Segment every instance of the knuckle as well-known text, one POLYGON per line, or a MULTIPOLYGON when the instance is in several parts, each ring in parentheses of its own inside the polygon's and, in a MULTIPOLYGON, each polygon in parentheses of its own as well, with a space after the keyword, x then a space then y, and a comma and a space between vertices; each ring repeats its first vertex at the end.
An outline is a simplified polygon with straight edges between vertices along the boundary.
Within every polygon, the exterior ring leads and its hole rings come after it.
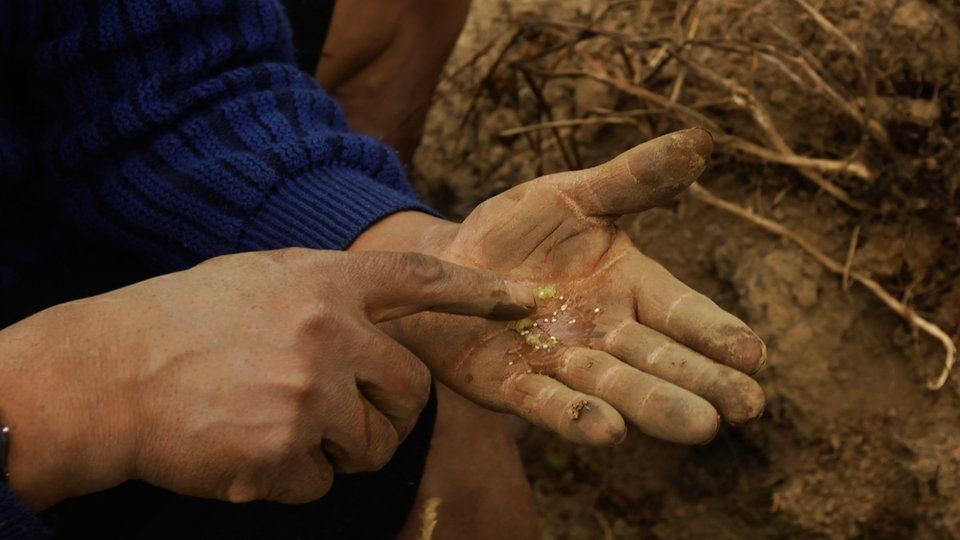
POLYGON ((304 315, 304 319, 301 327, 304 332, 318 333, 331 326, 337 324, 339 311, 330 300, 323 298, 319 298, 314 301, 309 303, 307 311, 304 315))
POLYGON ((425 407, 430 398, 432 382, 432 376, 426 365, 418 361, 412 368, 412 373, 410 377, 410 386, 412 390, 410 397, 411 405, 418 415, 425 407))
POLYGON ((374 472, 380 470, 389 463, 396 451, 399 444, 396 434, 393 430, 385 430, 389 433, 386 438, 371 444, 361 466, 363 472, 374 472))
POLYGON ((285 504, 305 504, 316 500, 327 494, 332 487, 333 479, 332 475, 319 475, 315 478, 311 475, 307 478, 301 478, 291 479, 283 483, 275 485, 269 492, 265 499, 285 504))
POLYGON ((306 414, 311 403, 314 399, 316 393, 315 389, 316 371, 308 358, 302 358, 284 372, 282 384, 284 385, 288 401, 289 410, 287 414, 291 421, 297 421, 306 414))
MULTIPOLYGON (((336 335, 341 322, 341 312, 329 299, 317 298, 307 302, 301 302, 287 306, 288 329, 293 332, 292 338, 301 344, 307 344, 315 342, 317 336, 326 335, 336 335)), ((311 365, 315 359, 307 357, 306 361, 311 365)))
MULTIPOLYGON (((261 478, 272 475, 272 471, 286 468, 287 465, 298 459, 302 438, 297 428, 290 426, 282 426, 271 430, 263 436, 243 441, 253 443, 246 444, 237 450, 238 456, 237 470, 242 478, 248 479, 261 478)), ((256 498, 262 498, 266 495, 258 488, 256 498)))
POLYGON ((404 275, 408 278, 416 282, 427 285, 439 282, 445 277, 445 269, 442 263, 436 258, 419 253, 404 253, 400 255, 400 263, 404 275))
POLYGON ((325 470, 319 470, 316 478, 310 483, 310 491, 311 493, 310 500, 315 500, 320 498, 327 494, 331 489, 333 484, 334 476, 332 471, 325 470))
POLYGON ((396 431, 386 425, 379 428, 374 428, 371 432, 370 438, 362 443, 356 441, 357 447, 362 449, 344 457, 338 464, 343 472, 350 474, 365 472, 374 472, 380 470, 391 460, 399 445, 399 441, 396 431))
POLYGON ((303 438, 298 427, 294 425, 285 425, 275 429, 262 440, 255 464, 259 466, 272 468, 282 464, 287 464, 300 455, 303 438))

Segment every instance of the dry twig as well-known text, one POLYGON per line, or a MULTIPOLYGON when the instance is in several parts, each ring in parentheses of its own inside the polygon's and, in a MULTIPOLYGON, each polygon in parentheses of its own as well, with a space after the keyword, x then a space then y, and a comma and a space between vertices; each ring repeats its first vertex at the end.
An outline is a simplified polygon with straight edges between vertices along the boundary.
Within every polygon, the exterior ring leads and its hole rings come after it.
POLYGON ((861 227, 857 225, 852 234, 845 265, 844 265, 842 277, 842 288, 845 292, 849 290, 850 280, 849 280, 853 262, 855 256, 861 227))
MULTIPOLYGON (((536 98, 542 111, 551 123, 555 120, 550 106, 545 99, 540 88, 528 70, 520 69, 521 74, 536 98)), ((550 128, 555 138, 563 158, 569 169, 574 169, 578 168, 567 149, 562 136, 557 128, 550 128)))
MULTIPOLYGON (((928 381, 927 387, 931 390, 940 390, 945 384, 956 360, 957 348, 952 338, 938 326, 921 317, 912 309, 895 298, 874 280, 861 273, 850 270, 849 276, 869 289, 889 307, 912 324, 940 341, 943 345, 946 352, 943 370, 937 379, 928 381)), ((695 182, 688 191, 697 199, 747 220, 771 232, 784 237, 794 242, 828 269, 836 274, 845 275, 845 266, 832 259, 795 232, 771 220, 761 217, 738 205, 721 199, 695 182)))
MULTIPOLYGON (((556 75, 585 76, 607 84, 622 91, 645 99, 673 112, 689 124, 710 130, 719 146, 728 145, 736 149, 753 154, 761 158, 797 167, 799 172, 810 179, 822 189, 848 206, 861 211, 869 209, 864 203, 855 200, 846 192, 811 169, 817 169, 832 172, 853 172, 859 176, 873 178, 865 165, 832 160, 805 158, 794 153, 780 136, 766 112, 760 107, 752 107, 757 123, 761 125, 779 151, 768 150, 744 140, 727 134, 712 120, 691 108, 644 88, 605 76, 584 72, 573 72, 556 75)), ((734 100, 740 99, 741 106, 746 106, 746 100, 734 93, 734 100)))
MULTIPOLYGON (((546 122, 505 130, 498 133, 502 137, 507 137, 541 130, 558 128, 573 127, 585 125, 608 124, 629 124, 636 125, 637 121, 626 115, 613 115, 609 116, 594 117, 546 122)), ((644 114, 658 114, 664 112, 664 109, 646 109, 644 114)))
POLYGON ((847 47, 853 53, 856 58, 862 62, 863 55, 859 47, 825 17, 815 8, 809 4, 804 0, 793 0, 809 13, 820 26, 826 31, 831 34, 847 47))

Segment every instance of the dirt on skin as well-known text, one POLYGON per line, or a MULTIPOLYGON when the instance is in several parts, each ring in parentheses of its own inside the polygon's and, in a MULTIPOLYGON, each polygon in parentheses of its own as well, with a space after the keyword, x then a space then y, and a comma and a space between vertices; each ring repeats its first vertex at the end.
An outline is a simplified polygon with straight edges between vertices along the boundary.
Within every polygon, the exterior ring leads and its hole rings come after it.
MULTIPOLYGON (((956 0, 690 0, 617 2, 610 0, 474 0, 473 12, 441 84, 413 170, 414 182, 426 199, 455 220, 464 217, 482 200, 542 174, 599 164, 648 139, 692 124, 666 106, 586 77, 545 77, 546 71, 591 71, 634 83, 704 115, 726 134, 775 149, 767 131, 720 81, 705 76, 699 65, 738 85, 765 107, 783 140, 797 155, 865 164, 869 178, 839 171, 820 175, 849 196, 852 205, 824 192, 796 168, 726 146, 721 141, 700 183, 715 194, 795 230, 837 261, 846 261, 852 237, 857 245, 850 268, 867 274, 956 339, 960 332, 960 6, 956 0), (588 117, 604 120, 520 133, 515 128, 588 117), (645 45, 617 46, 624 36, 673 39, 645 45), (833 26, 823 25, 802 3, 812 7, 833 26), (824 82, 819 86, 803 62, 824 82)), ((845 283, 792 243, 684 194, 674 204, 619 221, 637 245, 679 278, 748 322, 768 344, 769 364, 757 376, 769 400, 765 415, 756 423, 723 430, 713 442, 697 448, 654 441, 633 430, 622 445, 602 449, 581 447, 540 431, 527 435, 523 448, 545 539, 960 539, 960 371, 937 393, 925 387, 943 366, 943 347, 911 327, 859 284, 845 283)))

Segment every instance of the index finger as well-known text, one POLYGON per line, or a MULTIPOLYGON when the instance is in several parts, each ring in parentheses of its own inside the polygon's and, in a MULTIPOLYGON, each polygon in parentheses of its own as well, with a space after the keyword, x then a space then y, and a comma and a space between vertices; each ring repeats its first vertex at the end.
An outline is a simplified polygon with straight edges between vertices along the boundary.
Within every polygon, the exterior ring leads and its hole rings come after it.
POLYGON ((427 255, 416 253, 377 252, 348 253, 352 263, 349 273, 355 281, 355 285, 371 321, 375 323, 395 319, 423 311, 429 311, 476 316, 497 320, 515 320, 524 318, 534 312, 537 306, 536 299, 530 287, 506 279, 491 271, 461 266, 427 255))
POLYGON ((558 174, 551 179, 555 186, 570 199, 587 216, 608 217, 611 221, 622 215, 639 212, 667 202, 692 184, 703 171, 713 148, 713 137, 703 128, 693 128, 665 135, 642 144, 599 166, 581 171, 558 174))

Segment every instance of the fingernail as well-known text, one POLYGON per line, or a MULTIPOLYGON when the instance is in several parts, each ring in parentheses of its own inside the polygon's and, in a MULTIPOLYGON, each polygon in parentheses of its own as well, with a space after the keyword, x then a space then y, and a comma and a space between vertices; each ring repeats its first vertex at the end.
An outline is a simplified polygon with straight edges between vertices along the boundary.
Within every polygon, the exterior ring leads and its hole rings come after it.
POLYGON ((621 435, 615 444, 618 445, 622 444, 625 440, 627 436, 627 428, 625 428, 622 433, 621 435))
POLYGON ((765 343, 761 341, 760 346, 761 348, 760 357, 757 363, 757 367, 755 373, 762 369, 766 365, 768 357, 767 352, 767 348, 765 343))
POLYGON ((535 310, 537 307, 537 300, 532 290, 526 286, 516 283, 510 282, 510 288, 515 302, 528 310, 535 310))
POLYGON ((525 318, 535 311, 537 307, 537 301, 532 291, 528 288, 518 283, 507 280, 505 280, 511 296, 509 300, 503 299, 499 300, 493 308, 490 315, 491 318, 499 320, 516 320, 525 318))
POLYGON ((716 436, 719 431, 720 427, 722 423, 722 420, 719 414, 717 414, 716 421, 716 428, 712 434, 708 438, 702 442, 696 444, 701 446, 709 444, 716 436))
POLYGON ((741 332, 745 335, 737 342, 740 352, 740 357, 743 364, 742 370, 746 373, 751 375, 757 372, 764 367, 767 361, 767 351, 765 343, 754 334, 745 330, 741 332))
POLYGON ((688 135, 694 140, 696 152, 705 159, 709 158, 712 153, 714 145, 712 134, 708 130, 697 127, 687 130, 688 135))

